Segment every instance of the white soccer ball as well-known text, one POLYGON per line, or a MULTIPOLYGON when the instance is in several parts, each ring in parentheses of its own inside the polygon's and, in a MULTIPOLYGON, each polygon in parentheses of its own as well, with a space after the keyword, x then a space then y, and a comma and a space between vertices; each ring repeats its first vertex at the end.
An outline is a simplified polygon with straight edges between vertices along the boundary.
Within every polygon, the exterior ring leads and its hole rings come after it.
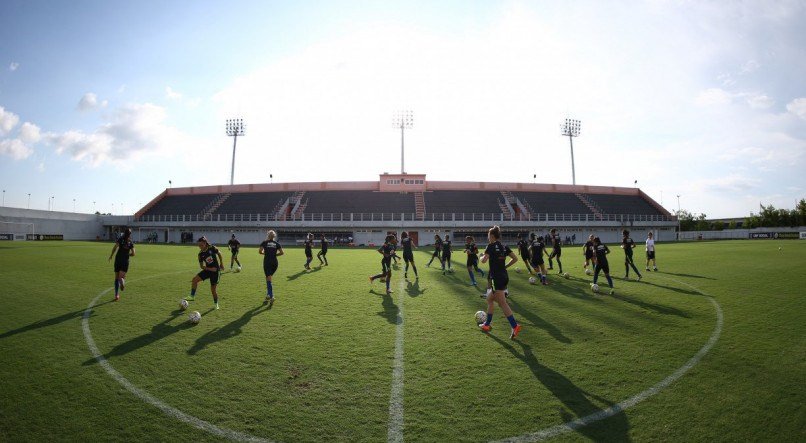
POLYGON ((529 283, 532 284, 536 284, 537 281, 535 277, 530 277, 529 279, 529 283))
POLYGON ((480 310, 475 313, 475 320, 477 324, 481 324, 486 322, 487 316, 486 312, 480 310))
POLYGON ((188 316, 189 321, 194 324, 198 324, 200 321, 202 316, 201 315, 198 311, 192 311, 188 316))
POLYGON ((517 273, 521 273, 521 269, 519 268, 515 268, 515 272, 517 273))
POLYGON ((591 288, 594 293, 598 293, 599 292, 599 288, 598 284, 593 284, 592 283, 591 288))
POLYGON ((570 277, 570 274, 566 272, 566 273, 563 274, 563 277, 567 279, 571 278, 570 277))
POLYGON ((179 309, 183 311, 187 309, 189 305, 189 303, 187 300, 183 299, 181 299, 179 303, 179 309))
POLYGON ((591 274, 592 276, 593 272, 591 269, 586 269, 585 272, 585 274, 590 276, 591 274))
POLYGON ((241 272, 241 267, 239 266, 235 268, 234 267, 233 272, 237 273, 241 272))

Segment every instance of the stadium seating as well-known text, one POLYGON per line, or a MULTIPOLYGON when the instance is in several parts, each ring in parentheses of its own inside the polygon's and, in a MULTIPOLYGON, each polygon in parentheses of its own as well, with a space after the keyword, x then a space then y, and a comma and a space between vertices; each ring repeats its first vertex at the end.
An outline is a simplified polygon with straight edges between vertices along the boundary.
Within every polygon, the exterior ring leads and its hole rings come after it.
POLYGON ((598 206, 606 214, 621 214, 644 215, 661 215, 660 211, 650 204, 640 196, 620 195, 589 194, 588 198, 598 206))
POLYGON ((384 193, 369 191, 313 191, 304 193, 303 201, 308 202, 303 213, 308 214, 347 213, 408 213, 413 214, 415 210, 414 196, 410 193, 384 193))
POLYGON ((512 193, 523 202, 535 213, 543 214, 547 213, 568 214, 592 214, 591 210, 573 193, 530 192, 512 193))
POLYGON ((501 214, 501 209, 498 202, 503 201, 503 197, 500 192, 494 191, 435 191, 424 193, 426 214, 447 214, 451 213, 462 214, 488 214, 492 213, 501 214))
POLYGON ((250 193, 232 193, 229 198, 213 213, 217 214, 251 214, 255 213, 262 214, 271 214, 292 195, 288 192, 254 192, 250 193))
POLYGON ((199 195, 185 195, 167 196, 161 199, 147 211, 145 215, 196 215, 202 212, 217 196, 217 194, 203 194, 199 195))

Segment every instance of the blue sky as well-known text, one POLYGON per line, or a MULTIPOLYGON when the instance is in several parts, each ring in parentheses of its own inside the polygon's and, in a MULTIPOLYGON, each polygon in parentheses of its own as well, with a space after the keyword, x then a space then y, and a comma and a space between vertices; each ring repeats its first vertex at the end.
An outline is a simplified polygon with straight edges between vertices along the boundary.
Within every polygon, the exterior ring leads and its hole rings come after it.
POLYGON ((628 3, 596 2, 74 2, 5 1, 0 19, 0 176, 7 206, 26 207, 48 209, 51 196, 56 210, 93 211, 132 213, 166 187, 229 183, 231 142, 224 134, 224 119, 242 116, 247 121, 247 135, 239 140, 235 183, 278 181, 373 180, 383 171, 399 171, 399 134, 390 125, 394 111, 412 108, 416 126, 406 134, 406 171, 427 173, 432 180, 533 181, 570 184, 570 152, 557 127, 566 116, 582 120, 582 135, 574 141, 578 184, 638 186, 673 211, 679 194, 682 208, 718 217, 745 216, 761 203, 791 208, 806 192, 806 69, 806 8, 803 2, 695 2, 657 1, 628 3))

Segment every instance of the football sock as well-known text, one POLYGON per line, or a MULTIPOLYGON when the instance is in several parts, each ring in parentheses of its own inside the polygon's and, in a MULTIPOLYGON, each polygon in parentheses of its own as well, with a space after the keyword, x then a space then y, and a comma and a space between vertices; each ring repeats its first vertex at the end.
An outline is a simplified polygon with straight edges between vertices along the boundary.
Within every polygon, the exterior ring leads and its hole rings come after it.
POLYGON ((267 290, 267 294, 269 297, 273 297, 273 289, 272 282, 267 280, 266 282, 267 290))
POLYGON ((507 317, 507 318, 512 328, 515 328, 517 325, 517 323, 514 317, 514 314, 507 317))
POLYGON ((417 269, 413 262, 412 265, 412 267, 414 271, 416 277, 418 276, 417 269))
POLYGON ((214 303, 217 304, 218 304, 218 298, 217 296, 213 296, 214 303))
POLYGON ((475 282, 473 271, 469 269, 468 271, 470 278, 472 282, 475 282))
POLYGON ((115 295, 118 295, 119 291, 119 279, 115 279, 114 284, 115 295))
POLYGON ((613 283, 611 277, 608 275, 606 275, 606 278, 610 287, 613 288, 613 283))
POLYGON ((197 289, 191 289, 191 297, 195 296, 196 290, 197 289))
POLYGON ((485 322, 486 325, 490 325, 491 322, 493 317, 493 313, 488 312, 487 314, 487 318, 485 322))
POLYGON ((561 262, 559 258, 557 258, 557 262, 559 267, 559 272, 562 273, 562 266, 561 262))
POLYGON ((390 285, 391 277, 387 276, 386 283, 386 287, 387 293, 390 289, 390 285))

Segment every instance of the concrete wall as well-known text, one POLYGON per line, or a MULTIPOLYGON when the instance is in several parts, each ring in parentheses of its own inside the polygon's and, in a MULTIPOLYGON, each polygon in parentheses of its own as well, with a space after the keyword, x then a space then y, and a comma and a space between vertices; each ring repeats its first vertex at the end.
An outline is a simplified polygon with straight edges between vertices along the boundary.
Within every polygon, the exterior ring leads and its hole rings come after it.
POLYGON ((783 228, 779 227, 771 228, 739 229, 716 231, 685 231, 680 233, 680 240, 710 240, 733 239, 749 239, 751 233, 764 233, 771 232, 775 233, 782 232, 806 232, 806 226, 791 228, 783 228))
MULTIPOLYGON (((65 240, 94 240, 98 238, 105 238, 104 217, 93 214, 84 214, 64 212, 25 209, 17 208, 0 207, 0 222, 21 223, 32 223, 36 234, 52 234, 63 235, 65 240)), ((4 223, 0 223, 0 233, 10 232, 17 232, 26 229, 19 225, 11 225, 4 223)))

